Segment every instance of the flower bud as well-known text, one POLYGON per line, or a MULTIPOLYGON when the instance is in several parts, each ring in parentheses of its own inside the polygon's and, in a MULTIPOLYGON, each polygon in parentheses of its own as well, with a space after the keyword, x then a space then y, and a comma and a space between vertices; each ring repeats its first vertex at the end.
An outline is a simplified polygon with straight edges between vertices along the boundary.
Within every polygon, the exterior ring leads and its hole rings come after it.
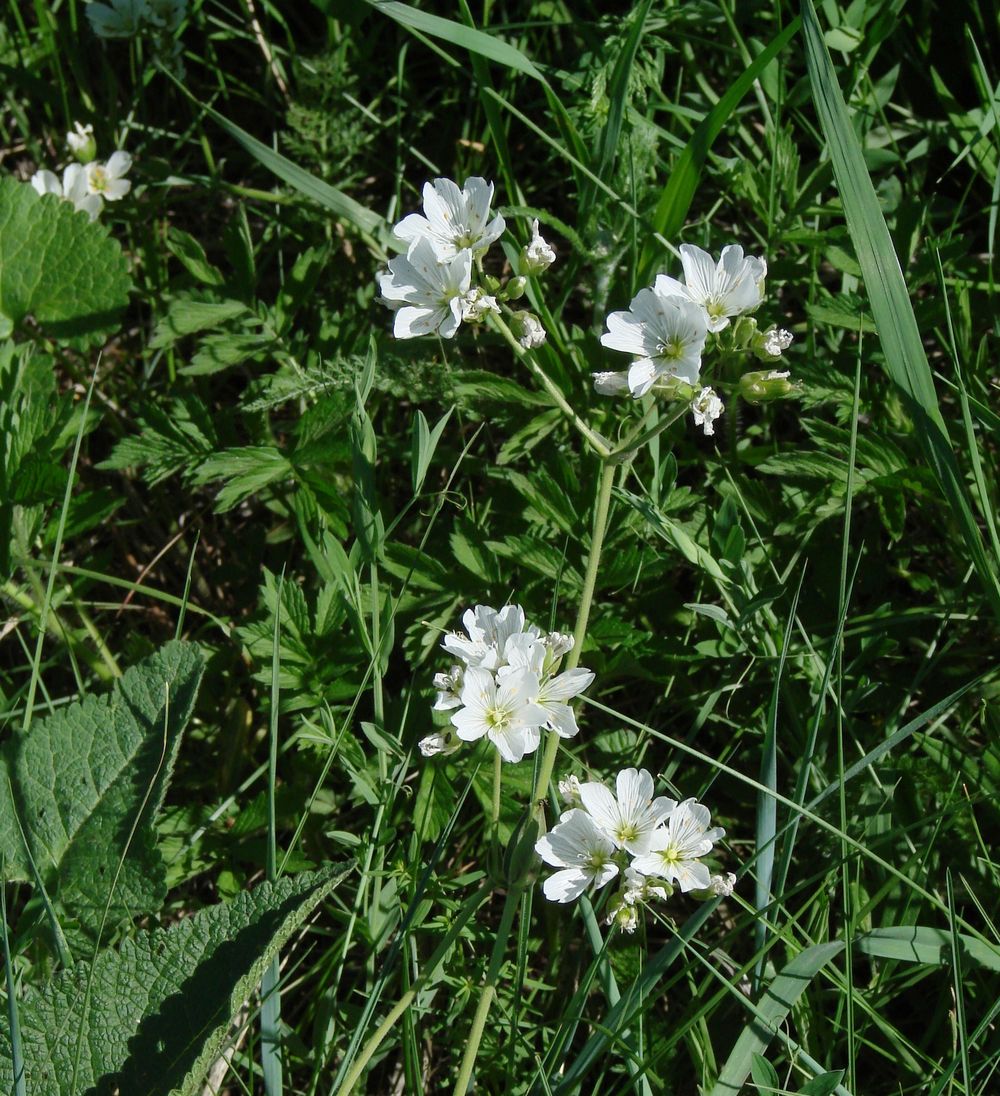
POLYGON ((788 380, 789 372, 771 370, 751 372, 743 375, 739 381, 740 395, 749 402, 756 403, 779 399, 795 393, 796 385, 788 380))
POLYGON ((749 316, 743 315, 736 319, 731 326, 731 336, 734 349, 752 348, 759 335, 757 323, 755 319, 749 316))
POLYGON ((484 275, 483 280, 483 285, 487 293, 494 295, 500 290, 500 280, 491 275, 484 275))
POLYGON ((93 126, 74 122, 74 130, 66 135, 66 144, 78 162, 85 165, 96 158, 97 151, 96 142, 93 135, 93 126))
POLYGON ((752 351, 760 360, 767 361, 781 357, 782 353, 793 342, 793 337, 790 332, 772 325, 768 330, 758 333, 749 345, 752 351))
POLYGON ((546 332, 540 321, 533 313, 523 310, 514 313, 512 317, 512 331, 519 344, 525 349, 534 349, 544 344, 546 340, 546 332))
POLYGON ((651 390, 657 394, 668 399, 688 402, 695 398, 699 390, 682 379, 675 376, 664 376, 655 381, 651 390))
POLYGON ((556 260, 556 254, 551 245, 546 242, 539 232, 539 221, 535 219, 532 226, 532 238, 528 245, 521 252, 521 267, 527 274, 536 275, 548 268, 556 260))
POLYGON ((524 293, 527 283, 527 279, 522 276, 516 276, 508 281, 504 294, 505 298, 512 301, 519 299, 524 293))

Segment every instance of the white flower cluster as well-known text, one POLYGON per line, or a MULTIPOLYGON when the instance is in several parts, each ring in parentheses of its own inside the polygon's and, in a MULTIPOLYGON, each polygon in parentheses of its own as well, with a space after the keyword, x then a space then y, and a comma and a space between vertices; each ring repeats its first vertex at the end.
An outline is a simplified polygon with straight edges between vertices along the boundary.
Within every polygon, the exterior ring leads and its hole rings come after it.
POLYGON ((580 668, 559 672, 560 661, 573 647, 573 637, 559 632, 546 633, 526 620, 522 607, 510 604, 499 611, 480 604, 463 615, 464 632, 449 633, 441 645, 457 660, 446 673, 436 674, 434 682, 437 692, 434 710, 450 711, 454 730, 439 731, 423 739, 418 746, 426 757, 459 749, 457 739, 471 742, 486 736, 506 762, 516 762, 537 749, 543 729, 551 729, 566 739, 579 733, 576 718, 568 701, 581 694, 595 680, 592 671, 580 668))
POLYGON ((662 796, 654 797, 654 781, 648 770, 629 768, 617 773, 616 794, 599 782, 582 783, 572 777, 560 783, 560 790, 571 805, 561 816, 560 822, 536 843, 536 851, 546 863, 560 869, 543 881, 543 891, 547 899, 562 903, 573 901, 589 888, 597 890, 619 876, 623 887, 611 904, 609 920, 632 932, 638 923, 638 905, 654 898, 667 899, 675 887, 703 898, 732 893, 735 875, 713 876, 703 861, 726 831, 719 827, 710 827, 710 811, 692 798, 679 802, 662 796))
POLYGON ((91 221, 95 221, 103 209, 105 201, 118 201, 131 190, 131 182, 126 176, 132 165, 132 157, 122 150, 114 151, 105 164, 96 160, 96 146, 93 135, 93 126, 84 126, 77 122, 66 138, 67 145, 79 161, 70 164, 64 169, 61 180, 54 172, 44 169, 38 170, 30 179, 31 186, 41 195, 50 194, 72 203, 75 209, 85 212, 91 221))
MULTIPOLYGON (((633 356, 635 360, 627 371, 593 373, 595 388, 601 394, 630 394, 637 399, 654 390, 689 401, 696 425, 702 426, 706 434, 714 433, 713 423, 722 413, 724 404, 712 388, 700 385, 702 358, 708 338, 729 328, 734 317, 754 311, 763 300, 767 264, 764 259, 745 255, 740 245, 725 246, 717 263, 709 253, 686 243, 679 248, 684 275, 683 282, 661 273, 652 287, 640 290, 626 311, 611 312, 606 321, 608 329, 600 340, 604 346, 633 356)), ((772 328, 761 334, 751 319, 745 331, 740 327, 729 349, 748 352, 766 358, 778 358, 793 340, 789 332, 772 328)))
MULTIPOLYGON (((490 215, 495 188, 482 177, 468 177, 462 187, 450 179, 440 178, 423 185, 423 214, 411 213, 394 226, 393 234, 398 243, 406 248, 405 254, 388 261, 388 270, 377 277, 382 300, 394 313, 393 334, 402 339, 437 333, 443 338, 452 338, 462 323, 481 322, 491 313, 500 314, 500 300, 514 299, 522 293, 524 278, 512 279, 503 293, 499 282, 482 274, 482 258, 505 231, 506 222, 502 214, 490 215)), ((521 255, 524 272, 537 274, 555 260, 555 253, 540 235, 536 219, 531 240, 521 255)), ((538 346, 545 338, 537 319, 532 316, 519 340, 526 349, 538 346)))

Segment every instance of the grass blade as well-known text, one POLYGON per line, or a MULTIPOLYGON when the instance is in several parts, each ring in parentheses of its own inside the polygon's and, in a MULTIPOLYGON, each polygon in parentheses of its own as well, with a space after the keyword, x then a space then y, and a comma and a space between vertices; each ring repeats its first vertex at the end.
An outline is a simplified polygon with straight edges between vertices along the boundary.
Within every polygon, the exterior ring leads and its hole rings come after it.
POLYGON ((795 1003, 818 972, 844 948, 840 940, 808 947, 792 960, 774 979, 756 1009, 756 1016, 740 1035, 712 1091, 710 1096, 735 1096, 742 1091, 744 1082, 749 1075, 754 1054, 763 1054, 775 1033, 795 1003))
POLYGON ((930 368, 899 263, 841 91, 811 0, 803 0, 802 16, 808 68, 815 106, 829 151, 848 226, 867 289, 889 376, 900 388, 927 459, 961 529, 967 550, 994 610, 1000 617, 1000 584, 978 528, 938 403, 930 368))
MULTIPOLYGON (((712 145, 739 104, 765 69, 793 38, 800 28, 801 20, 796 18, 776 36, 728 90, 695 130, 678 159, 657 204, 653 217, 654 230, 670 239, 681 229, 695 194, 700 176, 712 145)), ((639 270, 639 283, 645 284, 661 254, 660 249, 652 242, 644 248, 639 270)))

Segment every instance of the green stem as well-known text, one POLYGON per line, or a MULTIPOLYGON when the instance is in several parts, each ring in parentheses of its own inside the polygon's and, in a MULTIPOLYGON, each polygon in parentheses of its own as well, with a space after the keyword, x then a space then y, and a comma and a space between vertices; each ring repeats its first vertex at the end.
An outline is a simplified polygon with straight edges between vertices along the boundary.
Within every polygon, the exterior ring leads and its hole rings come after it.
POLYGON ((468 1090, 489 1011, 496 991, 496 986, 503 962, 515 912, 520 902, 523 886, 519 884, 511 887, 507 894, 491 956, 485 983, 483 987, 454 1089, 454 1096, 463 1096, 468 1090))
POLYGON ((647 432, 640 433, 642 424, 632 433, 611 453, 609 460, 615 464, 624 463, 643 447, 672 425, 688 411, 690 405, 686 402, 682 402, 668 415, 647 432))
POLYGON ((493 835, 495 839, 500 816, 500 793, 502 774, 502 758, 498 750, 493 749, 493 778, 492 801, 491 819, 493 835))
MULTIPOLYGON (((565 669, 572 670, 578 665, 590 615, 610 506, 611 495, 617 465, 609 461, 603 464, 599 486, 589 558, 574 631, 574 645, 567 658, 565 669)), ((556 731, 548 731, 545 750, 534 789, 533 798, 539 823, 543 823, 543 807, 554 765, 560 739, 556 731)))
POLYGON ((551 380, 531 354, 522 347, 502 318, 494 314, 489 319, 508 344, 518 360, 524 363, 598 456, 604 459, 608 457, 611 451, 606 441, 583 420, 572 407, 556 384, 551 380))

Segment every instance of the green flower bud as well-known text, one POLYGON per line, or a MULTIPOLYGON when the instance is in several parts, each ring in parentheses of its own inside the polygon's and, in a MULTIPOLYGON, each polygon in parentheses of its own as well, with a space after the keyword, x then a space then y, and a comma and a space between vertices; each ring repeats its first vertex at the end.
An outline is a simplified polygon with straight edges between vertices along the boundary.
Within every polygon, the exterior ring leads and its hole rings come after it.
POLYGON ((744 374, 739 381, 739 391, 743 399, 753 403, 770 401, 783 398, 795 393, 796 385, 788 380, 789 371, 757 371, 744 374))
POLYGON ((491 275, 484 275, 482 280, 483 286, 488 294, 493 295, 497 294, 499 292, 501 284, 497 278, 491 275))
POLYGON ((733 348, 738 350, 751 347, 759 334, 756 320, 752 316, 739 316, 731 326, 731 335, 733 348))
POLYGON ((521 275, 510 279, 507 285, 504 294, 507 300, 516 300, 523 296, 527 283, 527 279, 521 275))

